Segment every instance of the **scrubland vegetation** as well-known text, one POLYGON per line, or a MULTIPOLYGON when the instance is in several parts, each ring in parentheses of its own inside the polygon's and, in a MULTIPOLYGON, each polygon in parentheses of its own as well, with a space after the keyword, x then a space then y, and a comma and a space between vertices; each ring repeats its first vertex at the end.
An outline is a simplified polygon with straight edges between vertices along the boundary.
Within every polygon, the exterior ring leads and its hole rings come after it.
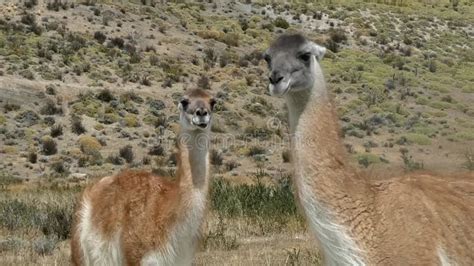
POLYGON ((341 130, 351 163, 367 171, 399 172, 425 170, 445 173, 474 170, 473 148, 474 142, 474 52, 473 46, 474 4, 470 1, 326 1, 311 3, 296 1, 284 4, 261 0, 223 3, 216 1, 129 1, 99 0, 75 1, 59 0, 43 1, 29 0, 1 4, 0 13, 0 239, 0 265, 36 264, 68 264, 68 239, 74 200, 79 191, 98 177, 127 168, 145 168, 158 173, 173 176, 175 169, 174 141, 177 130, 176 102, 185 90, 196 86, 212 91, 218 100, 212 129, 214 137, 211 155, 213 174, 209 217, 203 232, 203 240, 196 262, 205 265, 240 264, 265 265, 314 265, 321 261, 297 208, 292 194, 286 111, 282 100, 270 97, 267 92, 266 66, 260 54, 279 33, 300 31, 329 50, 321 63, 340 118, 341 130))

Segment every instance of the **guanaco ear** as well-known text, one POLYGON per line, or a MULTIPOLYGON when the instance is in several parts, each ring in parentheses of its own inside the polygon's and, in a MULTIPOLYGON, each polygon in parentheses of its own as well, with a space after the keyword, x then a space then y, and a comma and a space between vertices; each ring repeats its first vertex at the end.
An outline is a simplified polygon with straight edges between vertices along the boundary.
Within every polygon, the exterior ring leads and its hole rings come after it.
POLYGON ((217 102, 215 98, 211 98, 209 102, 211 109, 211 111, 213 111, 215 106, 217 102))
POLYGON ((179 110, 182 111, 186 111, 188 106, 189 106, 189 100, 187 98, 183 97, 184 98, 181 98, 179 103, 178 106, 179 110))
POLYGON ((326 52, 326 48, 315 43, 311 42, 310 45, 310 50, 311 54, 315 55, 315 56, 319 63, 320 60, 321 61, 324 56, 326 52))

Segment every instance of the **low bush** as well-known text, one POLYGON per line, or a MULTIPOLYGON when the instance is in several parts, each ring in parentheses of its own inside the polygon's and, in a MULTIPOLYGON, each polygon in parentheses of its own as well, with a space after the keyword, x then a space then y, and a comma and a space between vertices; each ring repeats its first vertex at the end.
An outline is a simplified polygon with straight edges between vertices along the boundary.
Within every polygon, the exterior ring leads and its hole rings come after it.
POLYGON ((402 160, 404 164, 404 167, 406 171, 412 171, 422 169, 424 168, 423 162, 418 162, 414 160, 414 159, 409 153, 408 149, 404 148, 401 148, 400 151, 402 160))
POLYGON ((86 131, 85 127, 83 126, 81 117, 74 115, 72 115, 70 120, 71 122, 71 131, 76 134, 79 135, 85 133, 86 131))
POLYGON ((98 140, 95 137, 91 136, 81 136, 78 141, 79 146, 81 150, 84 154, 90 155, 95 153, 100 150, 102 146, 98 140))
POLYGON ((34 203, 27 203, 17 199, 13 199, 0 201, 0 225, 8 230, 29 229, 36 229, 41 231, 46 236, 55 238, 59 240, 67 240, 70 236, 70 229, 72 225, 73 201, 72 196, 70 199, 58 201, 38 201, 34 203))
POLYGON ((121 158, 126 159, 124 160, 128 163, 132 163, 134 158, 134 156, 133 149, 131 145, 127 145, 119 149, 119 154, 121 158))
POLYGON ((290 26, 288 22, 283 18, 282 17, 278 17, 274 20, 273 24, 277 27, 281 28, 286 29, 290 26))
POLYGON ((30 151, 28 154, 28 160, 29 162, 34 164, 35 163, 37 162, 37 158, 38 158, 36 151, 30 151))
POLYGON ((106 162, 110 163, 114 165, 122 165, 124 160, 118 155, 109 155, 106 160, 106 162))
POLYGON ((163 156, 164 154, 164 148, 160 145, 155 145, 151 147, 148 152, 149 155, 159 156, 163 156))
POLYGON ((42 149, 42 153, 45 155, 52 155, 57 153, 57 143, 52 139, 48 137, 44 137, 41 141, 42 149))
POLYGON ((217 166, 221 166, 223 163, 223 158, 222 154, 218 151, 213 149, 210 153, 210 160, 211 164, 217 166))
POLYGON ((284 163, 286 163, 290 162, 290 151, 288 150, 284 150, 282 153, 282 158, 284 163))
POLYGON ((251 146, 253 147, 250 147, 247 153, 248 156, 252 156, 264 154, 266 153, 266 149, 263 147, 255 146, 251 146))
POLYGON ((50 136, 54 138, 55 138, 62 135, 63 133, 63 126, 60 124, 56 124, 52 126, 51 125, 50 132, 50 136))
POLYGON ((40 111, 40 114, 45 115, 51 115, 62 114, 62 108, 56 106, 56 105, 53 100, 49 99, 48 99, 40 111))
POLYGON ((115 97, 109 89, 103 89, 97 94, 96 98, 100 100, 101 101, 105 102, 109 102, 116 99, 115 97))
POLYGON ((103 33, 99 31, 96 31, 94 34, 94 38, 97 42, 101 44, 104 43, 107 38, 107 36, 103 33))

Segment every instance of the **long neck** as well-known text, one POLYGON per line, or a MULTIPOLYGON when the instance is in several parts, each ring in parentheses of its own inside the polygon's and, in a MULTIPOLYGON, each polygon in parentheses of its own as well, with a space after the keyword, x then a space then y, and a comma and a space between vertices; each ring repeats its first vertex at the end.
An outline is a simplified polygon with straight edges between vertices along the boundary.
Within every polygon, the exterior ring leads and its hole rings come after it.
POLYGON ((209 143, 210 137, 208 131, 184 130, 178 134, 179 161, 178 161, 177 178, 180 186, 186 189, 194 189, 207 190, 209 171, 209 143))
POLYGON ((305 211, 309 224, 319 241, 327 263, 358 265, 363 265, 360 241, 363 237, 351 226, 353 222, 371 223, 365 215, 357 215, 361 212, 367 212, 370 207, 368 184, 356 174, 346 163, 344 148, 339 136, 337 120, 337 116, 329 99, 323 75, 319 66, 313 57, 313 69, 315 77, 315 82, 310 90, 288 94, 286 98, 288 106, 291 138, 292 156, 294 167, 294 177, 299 199, 305 211))

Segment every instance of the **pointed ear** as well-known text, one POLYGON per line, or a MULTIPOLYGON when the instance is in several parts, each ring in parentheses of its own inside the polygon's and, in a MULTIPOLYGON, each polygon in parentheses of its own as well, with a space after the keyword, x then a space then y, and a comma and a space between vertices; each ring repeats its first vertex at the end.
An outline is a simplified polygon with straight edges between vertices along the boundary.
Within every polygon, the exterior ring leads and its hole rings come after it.
POLYGON ((320 62, 324 56, 326 52, 326 48, 315 43, 311 42, 310 46, 312 47, 310 49, 312 54, 316 56, 316 60, 317 58, 318 62, 320 62))

